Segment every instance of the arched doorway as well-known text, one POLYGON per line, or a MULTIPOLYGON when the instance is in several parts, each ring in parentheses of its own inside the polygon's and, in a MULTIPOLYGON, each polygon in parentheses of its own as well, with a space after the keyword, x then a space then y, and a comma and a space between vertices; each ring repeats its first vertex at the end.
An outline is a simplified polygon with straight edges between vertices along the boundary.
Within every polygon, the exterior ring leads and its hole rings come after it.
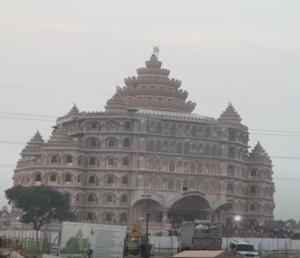
POLYGON ((163 208, 161 204, 156 201, 149 199, 143 199, 138 201, 133 205, 134 221, 137 221, 142 218, 146 219, 146 211, 148 208, 149 205, 150 216, 149 214, 149 221, 154 222, 161 222, 163 218, 163 208))
POLYGON ((210 219, 209 214, 211 208, 208 202, 204 197, 197 195, 191 195, 182 198, 173 203, 170 208, 168 215, 168 216, 172 222, 189 221, 193 221, 197 219, 203 220, 210 219))

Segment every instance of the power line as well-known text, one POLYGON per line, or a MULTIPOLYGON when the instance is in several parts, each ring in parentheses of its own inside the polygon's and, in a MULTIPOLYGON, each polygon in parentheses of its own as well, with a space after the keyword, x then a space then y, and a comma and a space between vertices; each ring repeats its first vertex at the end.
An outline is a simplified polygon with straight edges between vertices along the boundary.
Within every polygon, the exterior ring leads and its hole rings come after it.
POLYGON ((286 131, 274 130, 260 129, 250 129, 250 131, 256 131, 267 132, 271 132, 286 133, 299 133, 300 135, 300 131, 286 131))
MULTIPOLYGON (((83 91, 79 91, 60 89, 52 89, 46 88, 28 87, 24 86, 8 85, 4 85, 0 84, 0 87, 5 88, 28 89, 27 90, 47 91, 58 92, 65 92, 77 94, 84 94, 102 96, 112 96, 113 94, 94 92, 83 91)), ((262 104, 248 103, 244 103, 234 102, 235 105, 254 106, 260 107, 275 108, 282 108, 299 109, 300 107, 300 106, 279 105, 270 105, 262 104)), ((195 102, 200 103, 222 104, 228 104, 228 101, 223 101, 203 100, 195 100, 195 102)))
POLYGON ((0 85, 0 87, 9 88, 24 89, 33 90, 44 91, 61 92, 75 93, 82 94, 97 95, 110 96, 110 94, 105 94, 94 92, 86 92, 70 90, 58 89, 39 88, 33 87, 15 86, 13 86, 15 85, 0 85))
MULTIPOLYGON (((233 104, 234 102, 234 105, 254 106, 260 107, 277 108, 284 108, 299 109, 300 107, 300 106, 296 106, 280 105, 269 105, 263 104, 245 103, 241 103, 232 101, 233 104)), ((228 100, 227 102, 223 101, 219 101, 203 100, 196 100, 195 102, 199 103, 203 103, 220 104, 228 104, 228 100)))
POLYGON ((17 113, 16 113, 0 112, 0 114, 11 115, 25 116, 29 116, 42 117, 50 117, 57 118, 58 116, 42 115, 31 114, 17 113))
MULTIPOLYGON (((259 129, 250 129, 250 131, 255 131, 250 133, 254 135, 262 135, 279 136, 298 137, 300 137, 300 135, 278 134, 258 133, 255 132, 270 132, 287 133, 291 133, 300 134, 300 131, 291 131, 277 130, 259 129)), ((60 116, 45 115, 29 114, 20 113, 4 112, 0 112, 0 114, 7 114, 20 116, 24 116, 43 117, 49 118, 51 117, 56 118, 60 116)), ((4 116, 0 116, 0 118, 14 119, 19 120, 17 119, 24 120, 42 121, 51 122, 55 122, 55 120, 46 119, 42 119, 15 117, 4 116)))
POLYGON ((292 137, 300 137, 300 135, 295 135, 281 134, 275 134, 261 133, 249 133, 252 135, 264 135, 273 136, 277 136, 292 137))
POLYGON ((28 144, 24 142, 10 141, 0 141, 0 143, 7 144, 17 144, 21 145, 28 144))
POLYGON ((39 121, 55 122, 55 120, 50 120, 40 119, 28 118, 18 117, 14 117, 0 116, 0 118, 7 119, 23 120, 39 121))

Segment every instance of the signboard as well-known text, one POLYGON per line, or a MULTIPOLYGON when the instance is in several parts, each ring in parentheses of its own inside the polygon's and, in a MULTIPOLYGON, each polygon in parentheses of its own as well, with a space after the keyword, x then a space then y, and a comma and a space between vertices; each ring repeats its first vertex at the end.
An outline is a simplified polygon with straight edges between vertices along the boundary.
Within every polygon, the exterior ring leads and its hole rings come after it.
POLYGON ((195 238, 194 237, 193 242, 194 249, 200 250, 202 249, 219 250, 221 249, 222 241, 222 239, 199 239, 195 238))
POLYGON ((108 257, 112 257, 119 258, 123 257, 124 243, 128 227, 124 226, 105 225, 99 224, 77 223, 69 222, 62 222, 62 233, 61 237, 59 254, 61 257, 84 258, 94 257, 95 258, 108 257))

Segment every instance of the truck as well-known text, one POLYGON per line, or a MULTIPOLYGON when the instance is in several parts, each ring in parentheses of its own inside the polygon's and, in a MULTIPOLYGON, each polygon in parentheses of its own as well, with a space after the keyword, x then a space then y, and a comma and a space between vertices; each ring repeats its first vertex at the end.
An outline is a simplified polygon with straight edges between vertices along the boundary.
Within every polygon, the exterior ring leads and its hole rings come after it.
POLYGON ((181 225, 180 234, 179 244, 181 251, 186 250, 221 250, 222 244, 222 223, 211 223, 211 221, 196 221, 194 222, 185 222, 181 225))

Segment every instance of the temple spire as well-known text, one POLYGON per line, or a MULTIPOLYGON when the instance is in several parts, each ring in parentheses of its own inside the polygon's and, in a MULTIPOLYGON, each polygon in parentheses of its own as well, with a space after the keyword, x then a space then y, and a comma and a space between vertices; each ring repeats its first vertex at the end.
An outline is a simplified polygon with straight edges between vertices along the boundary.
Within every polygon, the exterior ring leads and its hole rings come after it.
POLYGON ((68 115, 75 115, 79 114, 79 110, 75 103, 74 102, 73 106, 69 112, 68 115))
POLYGON ((39 131, 37 129, 37 131, 33 137, 30 140, 22 151, 22 153, 37 153, 41 151, 41 147, 43 146, 44 142, 44 140, 41 135, 39 131))
POLYGON ((120 94, 121 87, 116 86, 116 92, 111 99, 108 100, 106 104, 105 108, 107 112, 117 112, 115 113, 122 112, 127 112, 128 107, 127 106, 124 101, 124 99, 120 94))
POLYGON ((229 100, 229 102, 228 107, 226 109, 220 116, 219 120, 222 122, 229 122, 240 123, 242 120, 237 112, 233 106, 229 100))

